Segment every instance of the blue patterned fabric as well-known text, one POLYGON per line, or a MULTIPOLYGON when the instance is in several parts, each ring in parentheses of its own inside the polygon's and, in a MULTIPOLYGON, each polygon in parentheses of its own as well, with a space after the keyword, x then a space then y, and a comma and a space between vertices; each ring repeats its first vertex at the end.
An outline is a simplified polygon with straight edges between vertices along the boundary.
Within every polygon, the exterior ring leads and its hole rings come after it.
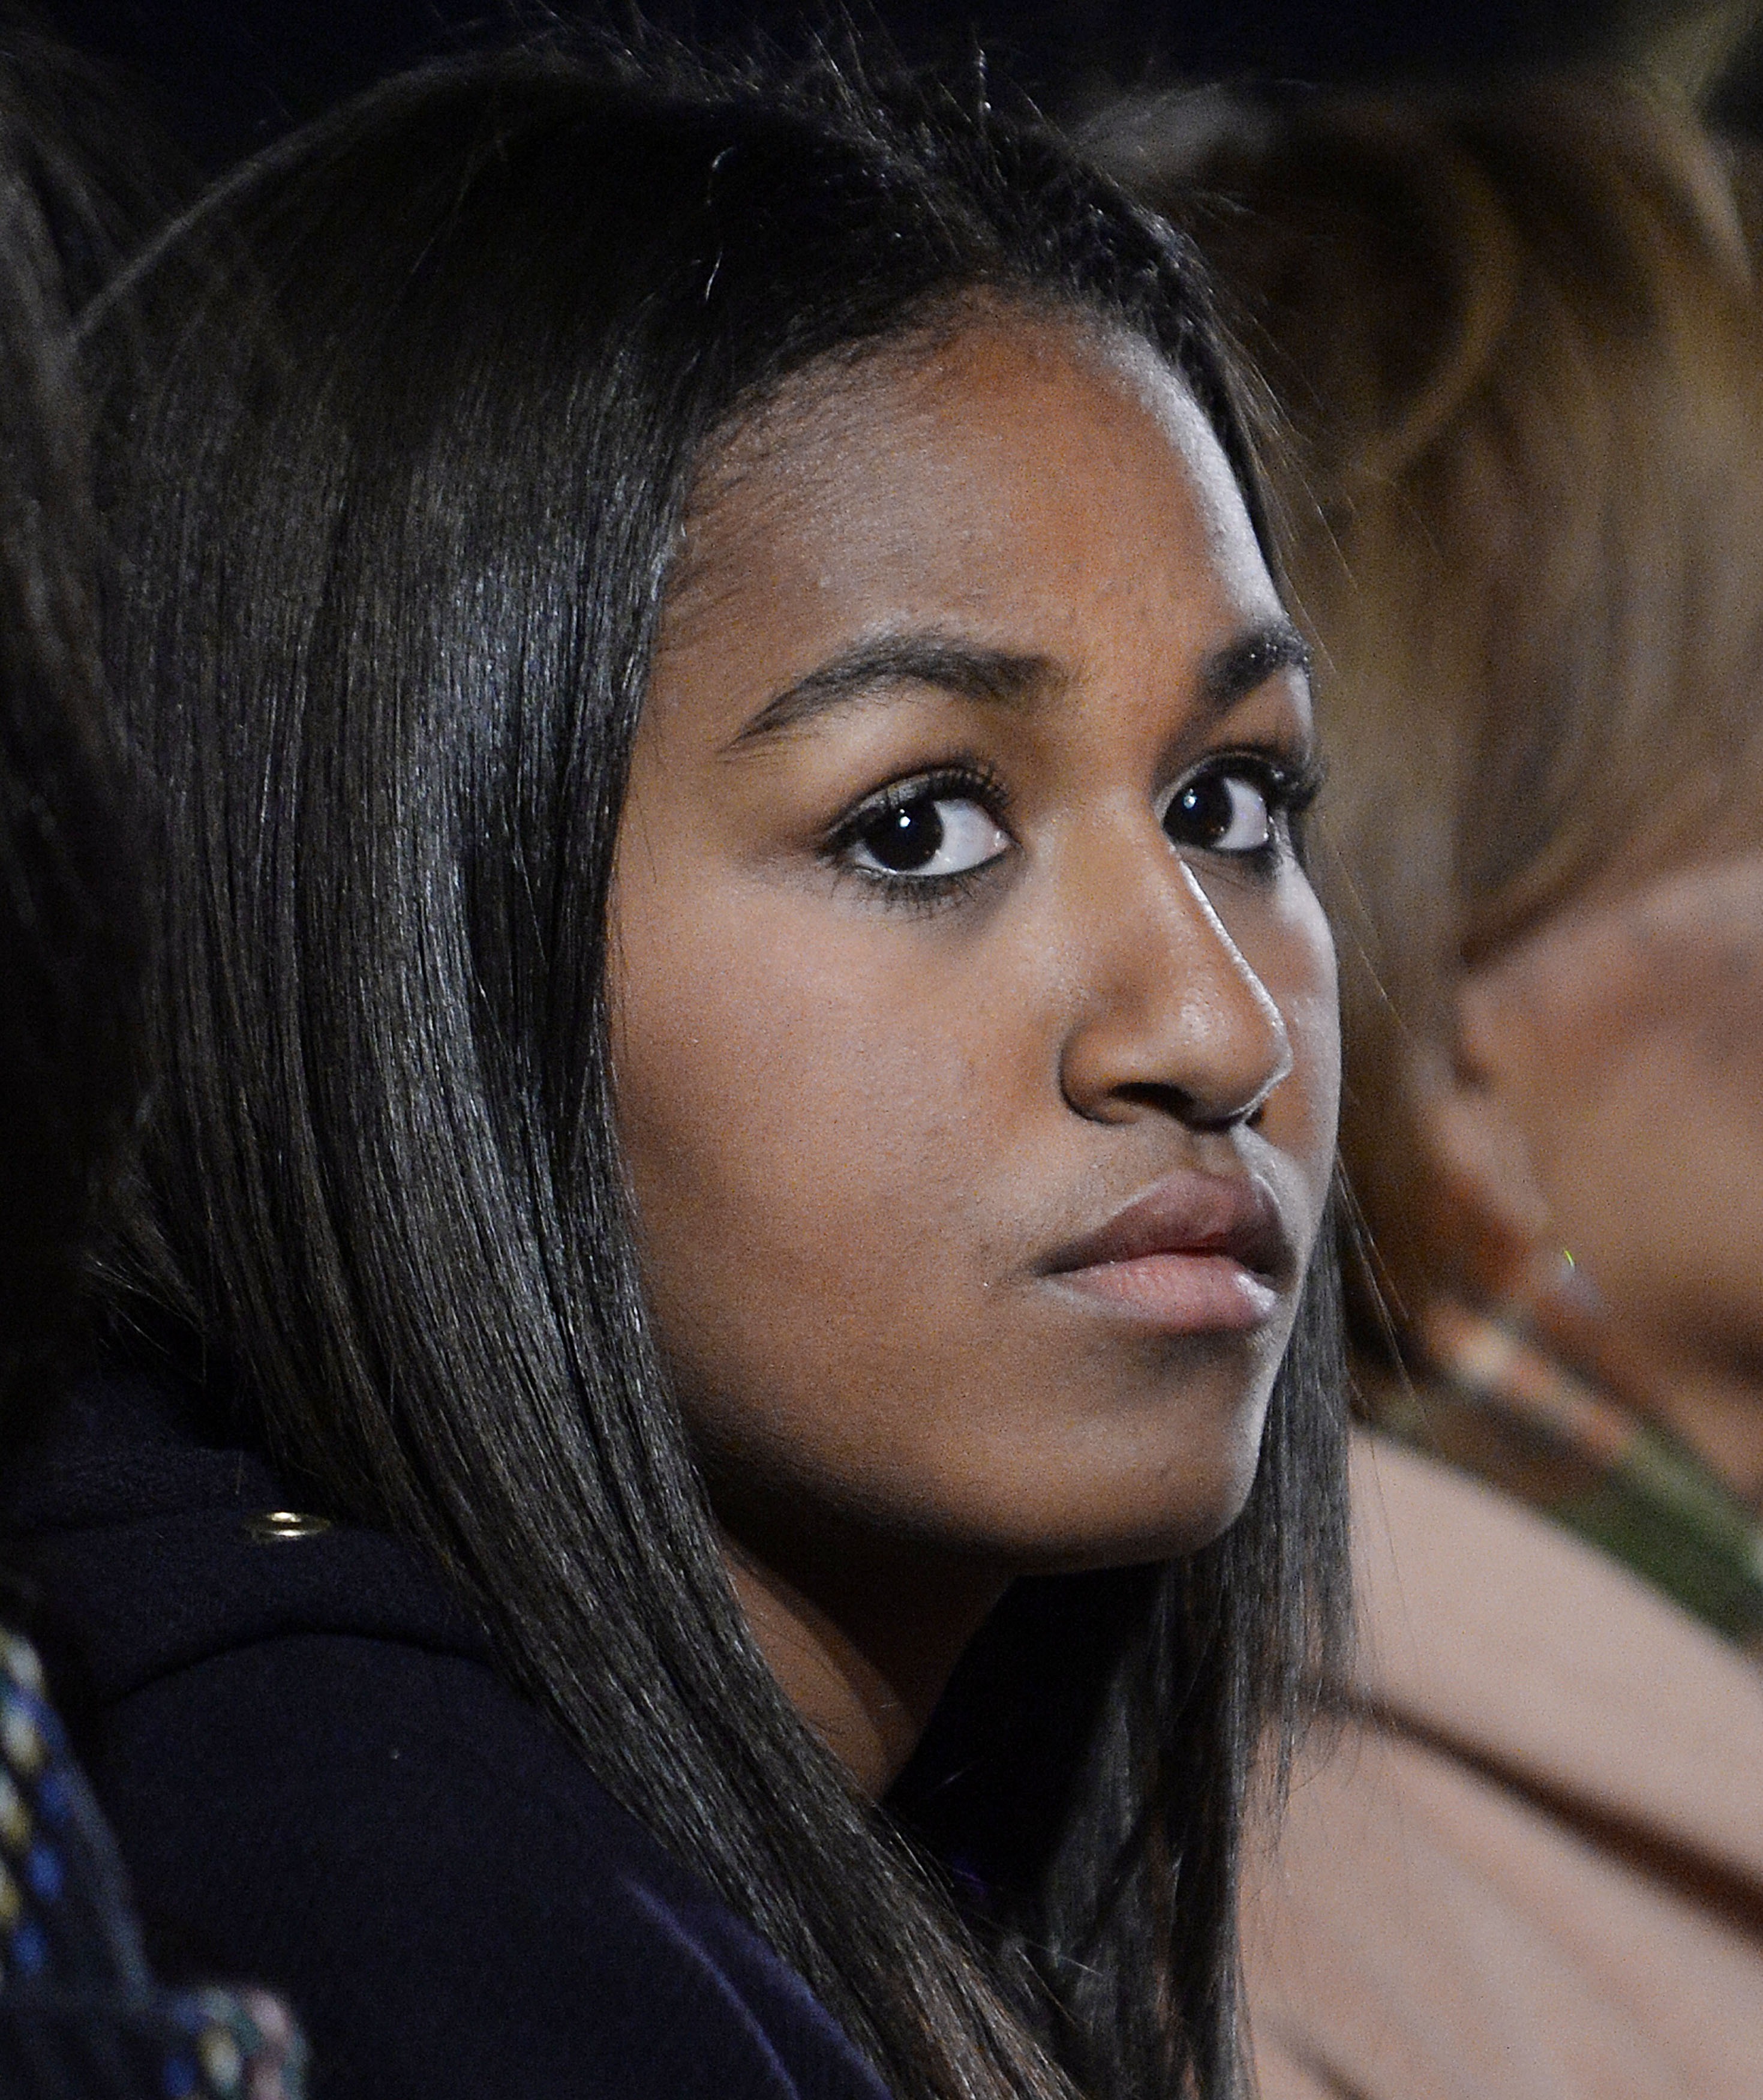
POLYGON ((19 2100, 303 2100, 305 2049, 289 2016, 268 1994, 205 1989, 174 1992, 156 1988, 148 1966, 115 1845, 47 1699, 36 1653, 18 1636, 0 1630, 0 2094, 19 2100))

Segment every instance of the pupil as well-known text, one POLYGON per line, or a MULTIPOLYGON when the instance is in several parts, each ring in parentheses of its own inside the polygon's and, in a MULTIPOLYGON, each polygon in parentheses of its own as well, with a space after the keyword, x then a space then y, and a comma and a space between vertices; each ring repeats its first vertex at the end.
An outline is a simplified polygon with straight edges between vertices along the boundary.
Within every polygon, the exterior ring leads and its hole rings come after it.
POLYGON ((1227 779, 1214 774, 1188 783, 1172 801, 1166 818, 1165 828, 1172 838, 1179 836, 1183 841, 1210 848, 1227 835, 1233 819, 1232 798, 1227 779))
POLYGON ((922 797, 899 805, 879 815, 866 832, 865 843, 879 862, 892 872, 912 872, 923 867, 933 859, 944 841, 944 827, 932 798, 922 797))

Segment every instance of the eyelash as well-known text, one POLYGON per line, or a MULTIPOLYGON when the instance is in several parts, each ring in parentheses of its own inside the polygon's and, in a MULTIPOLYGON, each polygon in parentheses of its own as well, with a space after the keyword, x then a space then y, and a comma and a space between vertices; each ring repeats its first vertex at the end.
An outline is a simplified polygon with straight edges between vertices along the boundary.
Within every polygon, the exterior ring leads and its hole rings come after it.
POLYGON ((1263 747, 1247 746, 1211 755, 1175 783, 1170 791, 1170 803, 1184 788, 1201 779, 1232 774, 1249 776, 1264 796, 1271 820, 1269 840, 1259 849, 1220 856, 1258 875, 1272 873, 1288 853, 1301 869, 1305 862, 1304 820, 1325 783, 1326 767, 1320 755, 1313 752, 1295 765, 1286 757, 1263 747))
POLYGON ((995 858, 973 867, 937 876, 897 875, 854 864, 848 857, 866 827, 879 816, 901 810, 923 799, 961 799, 972 801, 1007 833, 1010 793, 998 774, 982 761, 963 761, 926 770, 892 783, 863 800, 841 818, 822 848, 823 857, 840 874, 862 881, 885 903, 927 913, 958 901, 994 871, 998 862, 995 858))
MULTIPOLYGON (((995 771, 982 761, 964 761, 911 774, 866 797, 840 819, 822 847, 822 858, 840 875, 861 880, 886 903, 927 913, 959 900, 994 870, 998 859, 941 876, 897 875, 854 864, 848 857, 867 826, 878 817, 925 799, 970 799, 1007 832, 1008 790, 995 771)), ((1258 876, 1272 874, 1286 854, 1303 865, 1303 820, 1324 783, 1324 768, 1320 757, 1311 757, 1298 765, 1266 748, 1246 747, 1211 755, 1171 786, 1170 801, 1196 782, 1223 775, 1248 775, 1266 800, 1272 823, 1269 838, 1260 848, 1219 856, 1258 876)))

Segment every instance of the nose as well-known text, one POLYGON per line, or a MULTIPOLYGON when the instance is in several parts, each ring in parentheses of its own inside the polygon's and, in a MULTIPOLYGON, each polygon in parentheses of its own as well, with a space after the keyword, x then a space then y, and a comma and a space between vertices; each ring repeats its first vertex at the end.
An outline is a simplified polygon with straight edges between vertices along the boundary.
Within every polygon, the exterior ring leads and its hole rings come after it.
POLYGON ((1091 1121, 1126 1123, 1148 1111, 1171 1116, 1197 1131, 1221 1131, 1252 1122, 1294 1065, 1291 1039, 1280 1008, 1236 944, 1196 875, 1159 834, 1129 880, 1114 855, 1082 885, 1085 925, 1074 1009, 1060 1048, 1060 1086, 1069 1107, 1091 1121))

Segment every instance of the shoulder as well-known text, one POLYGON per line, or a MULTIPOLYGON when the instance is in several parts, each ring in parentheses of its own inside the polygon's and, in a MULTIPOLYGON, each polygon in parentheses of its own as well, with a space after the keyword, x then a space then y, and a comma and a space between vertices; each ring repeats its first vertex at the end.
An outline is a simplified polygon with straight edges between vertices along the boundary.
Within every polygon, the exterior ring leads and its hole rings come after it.
POLYGON ((151 1920, 284 1992, 306 2021, 324 2089, 335 2095, 575 2091, 624 2096, 871 2094, 870 2077, 822 2008, 765 1946, 619 1808, 527 1705, 474 1657, 357 1634, 283 1633, 209 1656, 132 1692, 107 1712, 96 1776, 151 1920))
POLYGON ((117 1833, 159 1961, 184 1975, 242 1974, 283 1992, 308 2029, 320 2089, 337 2100, 558 2092, 624 2100, 879 2098, 881 2088, 819 2002, 765 1944, 620 1808, 531 1705, 504 1681, 484 1634, 420 1558, 387 1538, 340 1525, 303 1529, 262 1522, 272 1483, 222 1470, 201 1495, 148 1496, 147 1511, 47 1509, 20 1547, 64 1635, 94 1785, 117 1833))
POLYGON ((1752 1661, 1633 1572, 1543 1515, 1449 1466, 1377 1436, 1361 1436, 1353 1458, 1354 1577, 1362 1620, 1360 1688, 1379 1710, 1536 1793, 1584 1802, 1587 1812, 1656 1833, 1661 1842, 1700 1851, 1763 1889, 1763 1678, 1752 1661))
POLYGON ((1632 2100, 1678 2091, 1727 2100, 1763 2090, 1763 1695, 1752 1665, 1624 1568, 1509 1498, 1417 1454, 1367 1437, 1355 1456, 1355 1569, 1364 1624, 1359 1684, 1370 1717, 1324 1746, 1298 1776, 1276 1852, 1258 1861, 1245 1896, 1244 1943, 1254 2022, 1275 2058, 1327 2068, 1333 2089, 1389 2100, 1419 2089, 1461 2100, 1492 2090, 1542 2100, 1632 2100))

